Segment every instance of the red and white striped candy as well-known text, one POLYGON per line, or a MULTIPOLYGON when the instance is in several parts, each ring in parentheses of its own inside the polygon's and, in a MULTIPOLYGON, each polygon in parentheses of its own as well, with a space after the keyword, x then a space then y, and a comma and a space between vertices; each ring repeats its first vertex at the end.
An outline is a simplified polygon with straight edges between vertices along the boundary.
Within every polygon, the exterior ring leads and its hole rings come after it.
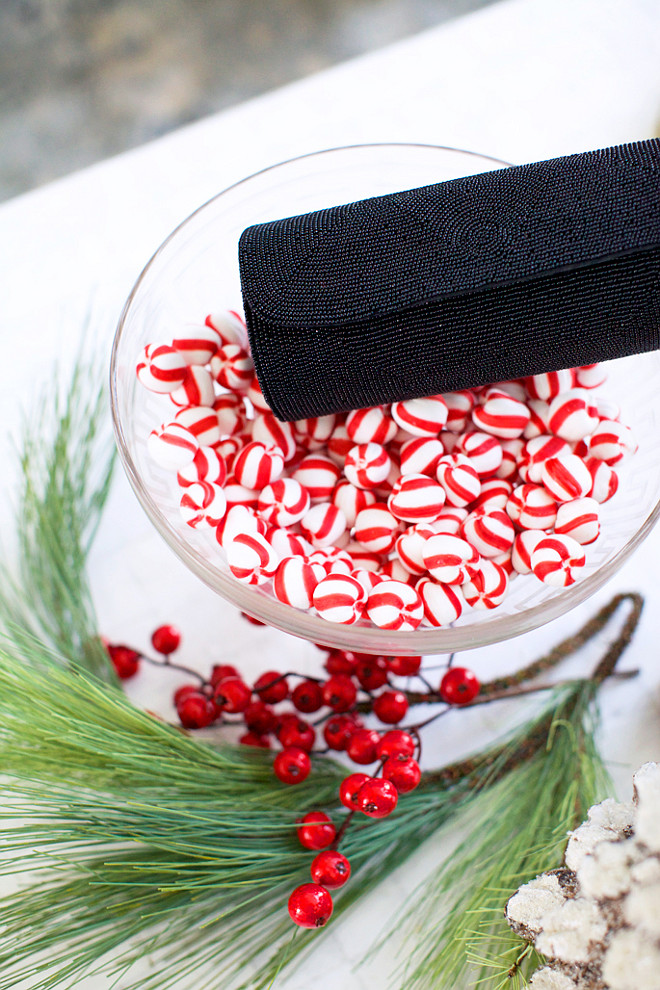
POLYGON ((482 508, 486 508, 490 511, 497 509, 505 509, 513 490, 513 485, 509 481, 495 477, 482 482, 480 494, 472 504, 472 509, 482 508))
POLYGON ((598 363, 574 368, 576 384, 579 387, 589 389, 598 387, 606 382, 607 376, 607 369, 601 364, 598 363))
POLYGON ((218 453, 216 448, 203 446, 196 451, 192 461, 183 467, 177 475, 178 484, 183 487, 202 481, 223 487, 227 476, 227 469, 224 459, 218 453))
POLYGON ((292 425, 287 422, 280 421, 270 412, 256 415, 252 423, 252 439, 279 447, 283 454, 285 463, 291 461, 296 454, 297 447, 292 425))
POLYGON ((215 398, 212 407, 216 413, 220 431, 223 436, 232 436, 242 431, 246 423, 246 409, 242 396, 231 393, 223 393, 215 398))
POLYGON ((387 502, 390 512, 399 520, 413 523, 433 521, 439 514, 446 500, 446 494, 444 488, 431 478, 423 474, 413 474, 405 476, 400 476, 394 485, 387 502))
POLYGON ((295 556, 303 556, 308 557, 313 551, 312 545, 303 537, 286 529, 274 525, 269 527, 264 535, 276 552, 280 558, 295 556))
POLYGON ((472 420, 478 429, 503 439, 513 439, 521 436, 530 420, 530 413, 525 403, 501 392, 489 395, 483 405, 475 407, 472 413, 472 420))
POLYGON ((290 556, 280 561, 273 579, 273 591, 276 598, 281 602, 297 609, 306 610, 312 608, 314 592, 320 581, 326 578, 325 570, 322 565, 309 562, 300 556, 290 556))
POLYGON ((209 314, 205 320, 205 325, 215 330, 219 336, 221 341, 221 345, 235 344, 247 349, 248 345, 247 331, 244 320, 236 311, 230 310, 219 313, 209 314))
POLYGON ((191 365, 206 365, 216 353, 221 344, 221 339, 217 331, 212 327, 205 325, 198 325, 182 330, 172 341, 172 347, 181 354, 186 364, 191 365))
POLYGON ((313 593, 313 605, 319 615, 329 621, 341 624, 353 624, 361 618, 366 597, 366 592, 360 583, 352 576, 343 574, 330 574, 318 583, 313 593))
POLYGON ((482 508, 470 513, 463 526, 463 536, 483 557, 492 558, 509 550, 513 543, 515 533, 513 525, 506 512, 502 510, 495 510, 489 511, 482 508))
POLYGON ((258 490, 250 489, 241 484, 232 473, 228 476, 223 489, 229 507, 236 506, 245 506, 256 510, 260 493, 258 490))
POLYGON ((384 580, 394 580, 403 583, 407 583, 414 586, 417 580, 417 576, 412 574, 405 568, 397 557, 393 557, 381 566, 379 573, 384 580))
POLYGON ((427 568, 423 556, 424 545, 428 539, 435 535, 434 530, 428 526, 422 525, 408 527, 397 539, 395 545, 395 552, 403 567, 410 573, 418 576, 425 574, 427 568))
POLYGON ((618 488, 618 476, 614 470, 610 467, 605 462, 593 457, 590 457, 585 460, 585 464, 590 473, 592 480, 592 485, 588 495, 594 499, 599 503, 603 503, 609 500, 616 492, 618 488))
POLYGON ((570 536, 583 546, 593 543, 597 538, 600 530, 599 515, 599 504, 594 498, 585 497, 564 503, 559 506, 554 530, 555 534, 570 536))
POLYGON ((538 484, 542 481, 542 463, 552 457, 558 457, 572 452, 567 442, 558 437, 549 435, 540 435, 529 440, 525 444, 520 456, 518 468, 521 477, 526 481, 538 484))
POLYGON ((364 590, 367 597, 375 587, 383 581, 383 577, 373 569, 369 569, 357 567, 352 570, 350 574, 354 579, 358 581, 364 590))
POLYGON ((502 567, 506 573, 509 580, 510 581, 518 576, 517 573, 513 567, 512 558, 512 547, 510 550, 490 559, 495 563, 502 567))
POLYGON ((341 476, 340 470, 331 459, 319 454, 313 454, 304 457, 298 464, 292 475, 294 479, 298 481, 308 493, 312 502, 329 501, 341 476))
POLYGON ((310 561, 316 563, 320 563, 324 568, 326 574, 350 574, 354 569, 354 564, 351 555, 342 548, 335 546, 330 546, 323 549, 314 550, 309 556, 310 561))
POLYGON ((483 401, 492 397, 503 396, 508 396, 524 403, 527 401, 528 395, 521 379, 515 380, 501 381, 493 385, 483 387, 483 401))
POLYGON ((461 589, 468 605, 478 610, 494 609, 501 604, 507 593, 509 580, 505 568, 491 559, 481 560, 477 571, 472 579, 463 585, 461 589))
POLYGON ((460 440, 461 434, 454 433, 444 430, 442 430, 437 439, 442 443, 445 455, 460 451, 456 450, 457 445, 460 440))
POLYGON ((294 433, 306 450, 319 450, 325 445, 332 434, 336 424, 337 418, 333 413, 319 417, 298 420, 293 423, 294 433))
POLYGON ((266 583, 274 574, 279 563, 279 558, 264 536, 257 533, 242 533, 237 535, 231 540, 224 544, 229 568, 234 577, 243 583, 251 585, 260 585, 266 583))
POLYGON ((607 397, 599 395, 594 395, 594 404, 598 414, 599 420, 619 421, 621 418, 621 409, 619 404, 607 397))
POLYGON ((220 386, 236 392, 246 392, 252 383, 254 375, 254 364, 248 351, 236 344, 226 344, 221 347, 217 354, 213 356, 210 363, 211 373, 220 386))
POLYGON ((586 558, 583 550, 580 544, 570 536, 561 535, 545 536, 536 546, 531 555, 531 568, 536 577, 550 586, 560 588, 569 586, 575 582, 581 568, 585 566, 586 558))
POLYGON ((354 539, 370 552, 387 553, 393 549, 399 530, 399 521, 394 517, 385 504, 380 503, 375 504, 359 512, 355 522, 354 539))
POLYGON ((141 384, 151 391, 162 394, 171 393, 178 389, 185 379, 187 368, 184 358, 173 348, 166 345, 151 345, 145 347, 136 368, 137 377, 141 384))
POLYGON ((346 479, 341 479, 335 487, 331 497, 332 503, 342 510, 346 519, 347 527, 352 528, 359 512, 377 502, 376 496, 372 491, 358 488, 346 479))
POLYGON ((637 445, 635 441, 631 430, 626 426, 618 421, 602 420, 593 432, 589 440, 589 455, 599 459, 611 466, 622 460, 626 454, 634 453, 637 449, 637 445))
POLYGON ((499 467, 495 473, 495 478, 502 479, 509 482, 515 482, 518 477, 518 462, 525 442, 520 438, 510 440, 505 440, 501 441, 502 455, 502 461, 499 467))
POLYGON ((195 437, 200 446, 207 446, 214 447, 222 440, 222 432, 220 428, 217 413, 212 407, 192 406, 178 411, 175 416, 175 422, 189 430, 195 437))
POLYGON ((391 408, 391 414, 398 425, 408 434, 415 436, 424 436, 437 437, 446 424, 448 417, 448 408, 444 398, 440 395, 423 398, 411 399, 394 403, 391 408))
POLYGON ((523 529, 547 530, 553 527, 557 516, 557 504, 547 490, 541 486, 526 483, 514 489, 506 505, 506 511, 511 520, 523 529))
POLYGON ((244 394, 247 399, 251 402, 254 409, 258 412, 270 413, 270 408, 264 397, 256 374, 255 374, 250 385, 244 394))
POLYGON ((480 478, 486 478, 494 475, 501 465, 503 457, 502 445, 496 437, 480 431, 470 431, 459 437, 453 452, 465 455, 469 460, 470 464, 480 478))
POLYGON ((559 395, 550 403, 548 424, 550 432, 568 441, 574 441, 583 439, 593 432, 598 423, 598 414, 592 398, 587 391, 575 388, 559 395))
POLYGON ((345 423, 347 432, 356 445, 371 443, 385 445, 393 439, 397 432, 397 424, 390 416, 385 408, 381 406, 375 406, 352 411, 347 415, 345 423))
POLYGON ((161 466, 168 469, 179 471, 192 461, 199 446, 197 439, 191 431, 181 424, 174 422, 163 426, 158 430, 152 431, 147 441, 147 448, 150 456, 161 466))
POLYGON ((448 409, 448 414, 444 429, 455 434, 460 434, 466 430, 471 420, 471 413, 475 405, 476 401, 474 394, 468 390, 444 393, 442 396, 448 409))
POLYGON ((525 388, 530 398, 547 401, 555 397, 562 392, 573 387, 575 383, 575 374, 573 369, 563 369, 559 371, 538 374, 524 379, 525 388))
POLYGON ((180 502, 180 510, 185 522, 194 529, 202 523, 212 526, 217 526, 225 515, 227 506, 226 498, 222 488, 208 482, 200 481, 189 486, 185 491, 180 502))
POLYGON ((406 441, 401 447, 399 453, 401 475, 422 474, 435 478, 438 462, 445 452, 440 440, 436 438, 418 437, 406 441))
POLYGON ((212 449, 224 460, 228 473, 231 469, 235 455, 239 452, 243 445, 243 440, 237 436, 226 436, 212 449))
POLYGON ((368 443, 353 446, 346 456, 344 467, 344 473, 347 479, 358 488, 369 489, 375 489, 387 479, 392 467, 392 462, 390 456, 382 445, 374 443, 368 443))
POLYGON ((454 507, 446 505, 437 518, 430 526, 435 533, 445 533, 453 535, 459 535, 463 525, 469 513, 466 509, 459 507, 454 507))
POLYGON ((303 534, 312 544, 315 548, 320 549, 336 545, 338 541, 346 531, 346 520, 343 512, 330 502, 314 504, 305 514, 300 521, 300 527, 303 534))
POLYGON ((554 498, 560 502, 568 501, 588 495, 592 485, 592 477, 583 460, 575 454, 565 454, 559 457, 554 457, 543 461, 541 479, 543 484, 554 498))
POLYGON ((179 407, 196 406, 213 406, 216 396, 212 377, 205 367, 197 365, 186 366, 186 375, 181 385, 170 393, 170 400, 179 407))
POLYGON ((293 478, 279 478, 263 488, 260 493, 257 507, 260 514, 270 523, 279 526, 290 526, 301 520, 310 507, 310 500, 308 492, 293 478))
POLYGON ((434 627, 439 627, 449 625, 458 619, 467 605, 460 586, 439 584, 427 578, 423 578, 417 583, 416 588, 423 602, 424 614, 423 624, 434 627))
POLYGON ((549 421, 550 409, 549 404, 542 400, 536 400, 530 399, 527 404, 528 409, 530 413, 530 419, 524 431, 523 436, 526 439, 531 439, 537 436, 550 433, 549 421))
POLYGON ((252 509, 243 505, 233 505, 228 508, 216 531, 216 538, 219 544, 224 547, 235 537, 243 533, 257 533, 261 535, 266 535, 266 522, 258 517, 252 509))
POLYGON ((383 555, 365 550, 357 541, 350 540, 343 549, 350 557, 353 563, 354 569, 364 570, 375 573, 378 572, 384 560, 383 555))
POLYGON ((439 534, 431 537, 426 541, 422 549, 423 561, 430 575, 437 581, 443 584, 455 584, 462 585, 474 575, 478 566, 480 557, 476 549, 465 540, 457 536, 445 534, 439 534))
POLYGON ((475 469, 468 457, 460 453, 448 454, 439 459, 436 473, 437 479, 445 492, 447 504, 454 507, 465 507, 477 498, 481 490, 481 482, 475 469))
POLYGON ((373 624, 382 629, 408 631, 416 629, 421 623, 424 613, 424 608, 422 600, 416 589, 409 584, 390 579, 381 582, 370 592, 366 606, 366 612, 373 624))
POLYGON ((546 534, 542 531, 536 530, 525 530, 516 535, 512 549, 511 562, 514 571, 519 574, 529 574, 531 571, 531 554, 540 540, 544 538, 546 534))
POLYGON ((282 473, 284 466, 283 458, 279 448, 256 441, 251 441, 237 455, 233 464, 233 473, 237 481, 242 485, 247 488, 259 491, 278 479, 282 473))
POLYGON ((327 442, 326 447, 327 456, 331 458, 335 464, 342 468, 345 462, 346 456, 355 444, 348 434, 344 423, 338 423, 334 430, 332 435, 327 442))

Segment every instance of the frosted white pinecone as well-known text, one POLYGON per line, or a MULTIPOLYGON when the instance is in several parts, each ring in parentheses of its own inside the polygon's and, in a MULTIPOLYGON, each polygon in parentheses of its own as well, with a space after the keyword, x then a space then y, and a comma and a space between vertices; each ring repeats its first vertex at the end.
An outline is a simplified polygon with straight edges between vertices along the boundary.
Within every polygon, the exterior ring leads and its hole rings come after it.
POLYGON ((540 876, 521 887, 507 902, 506 917, 512 929, 545 956, 549 963, 534 974, 529 990, 660 990, 660 764, 647 763, 633 776, 634 801, 626 804, 609 799, 590 809, 587 820, 570 834, 565 856, 565 867, 540 876))

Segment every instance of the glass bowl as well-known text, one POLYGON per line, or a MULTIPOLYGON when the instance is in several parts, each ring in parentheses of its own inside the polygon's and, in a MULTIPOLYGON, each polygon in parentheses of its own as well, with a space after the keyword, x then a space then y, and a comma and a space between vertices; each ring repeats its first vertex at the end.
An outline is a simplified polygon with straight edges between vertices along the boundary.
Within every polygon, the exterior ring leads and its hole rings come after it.
POLYGON ((640 451, 620 468, 619 492, 602 507, 602 534, 587 550, 587 565, 579 582, 559 592, 530 577, 516 577, 503 604, 493 611, 470 610, 449 628, 420 628, 413 632, 391 632, 368 625, 336 625, 318 616, 279 603, 267 590, 238 583, 227 569, 212 531, 200 532, 185 525, 178 508, 180 492, 173 477, 149 459, 146 438, 173 410, 168 398, 147 391, 136 381, 135 364, 145 344, 170 340, 175 327, 202 322, 208 312, 241 308, 237 253, 238 237, 247 225, 496 168, 507 163, 469 152, 427 145, 381 144, 331 149, 290 160, 252 175, 215 196, 176 228, 144 268, 125 305, 116 334, 111 359, 111 396, 113 420, 121 459, 135 493, 153 524, 181 560, 206 584, 242 610, 272 626, 317 643, 376 654, 427 655, 466 650, 513 637, 546 623, 587 599, 617 570, 651 529, 660 511, 660 428, 657 393, 660 376, 660 357, 657 352, 610 363, 610 377, 602 391, 621 406, 623 421, 633 428, 640 451))

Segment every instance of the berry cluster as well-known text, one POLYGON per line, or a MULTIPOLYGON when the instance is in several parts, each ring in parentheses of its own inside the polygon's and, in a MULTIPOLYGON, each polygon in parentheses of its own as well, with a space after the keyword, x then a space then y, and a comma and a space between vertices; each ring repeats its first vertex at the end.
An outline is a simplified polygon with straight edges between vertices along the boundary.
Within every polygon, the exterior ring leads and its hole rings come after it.
POLYGON ((182 639, 176 628, 167 624, 153 631, 151 642, 161 659, 149 658, 126 646, 105 644, 118 674, 123 680, 136 674, 141 659, 194 676, 196 683, 185 683, 174 692, 173 701, 182 727, 196 730, 216 723, 240 725, 245 729, 239 740, 243 745, 278 749, 273 761, 274 774, 286 785, 300 784, 311 773, 313 752, 340 752, 358 767, 378 766, 370 772, 349 772, 339 787, 339 801, 349 811, 339 831, 325 812, 312 809, 296 824, 300 845, 318 853, 311 864, 311 883, 304 884, 292 892, 288 909, 294 922, 303 927, 321 927, 332 914, 332 898, 328 891, 342 886, 350 877, 350 862, 337 848, 355 813, 378 819, 393 813, 400 795, 415 790, 421 779, 419 729, 454 706, 470 704, 480 692, 480 683, 470 670, 456 666, 447 667, 436 690, 423 674, 421 657, 377 656, 336 649, 326 650, 323 678, 266 670, 250 685, 233 665, 215 664, 207 677, 171 660, 182 639), (423 722, 399 728, 411 705, 436 704, 438 710, 423 722), (363 716, 372 715, 386 730, 366 726, 363 716), (411 678, 421 686, 419 690, 410 690, 411 678), (305 717, 319 713, 315 722, 305 717))

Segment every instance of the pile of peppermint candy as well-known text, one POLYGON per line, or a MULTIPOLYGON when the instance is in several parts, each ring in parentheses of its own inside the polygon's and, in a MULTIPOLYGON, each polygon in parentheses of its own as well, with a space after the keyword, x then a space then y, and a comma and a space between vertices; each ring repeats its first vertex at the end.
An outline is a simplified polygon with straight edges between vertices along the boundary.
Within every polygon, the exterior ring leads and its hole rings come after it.
POLYGON ((586 563, 585 549, 600 535, 599 506, 617 493, 618 479, 614 466, 637 449, 630 429, 620 421, 618 406, 594 391, 607 377, 602 366, 594 365, 290 423, 278 421, 265 402, 255 374, 243 320, 234 310, 208 316, 204 324, 188 327, 168 343, 147 345, 136 366, 139 382, 168 402, 162 421, 147 438, 148 452, 180 488, 180 511, 189 527, 212 527, 228 569, 238 582, 262 586, 282 603, 341 624, 370 623, 385 630, 415 630, 420 624, 435 627, 452 624, 468 609, 495 609, 505 599, 511 580, 523 574, 559 589, 575 583, 586 563))

